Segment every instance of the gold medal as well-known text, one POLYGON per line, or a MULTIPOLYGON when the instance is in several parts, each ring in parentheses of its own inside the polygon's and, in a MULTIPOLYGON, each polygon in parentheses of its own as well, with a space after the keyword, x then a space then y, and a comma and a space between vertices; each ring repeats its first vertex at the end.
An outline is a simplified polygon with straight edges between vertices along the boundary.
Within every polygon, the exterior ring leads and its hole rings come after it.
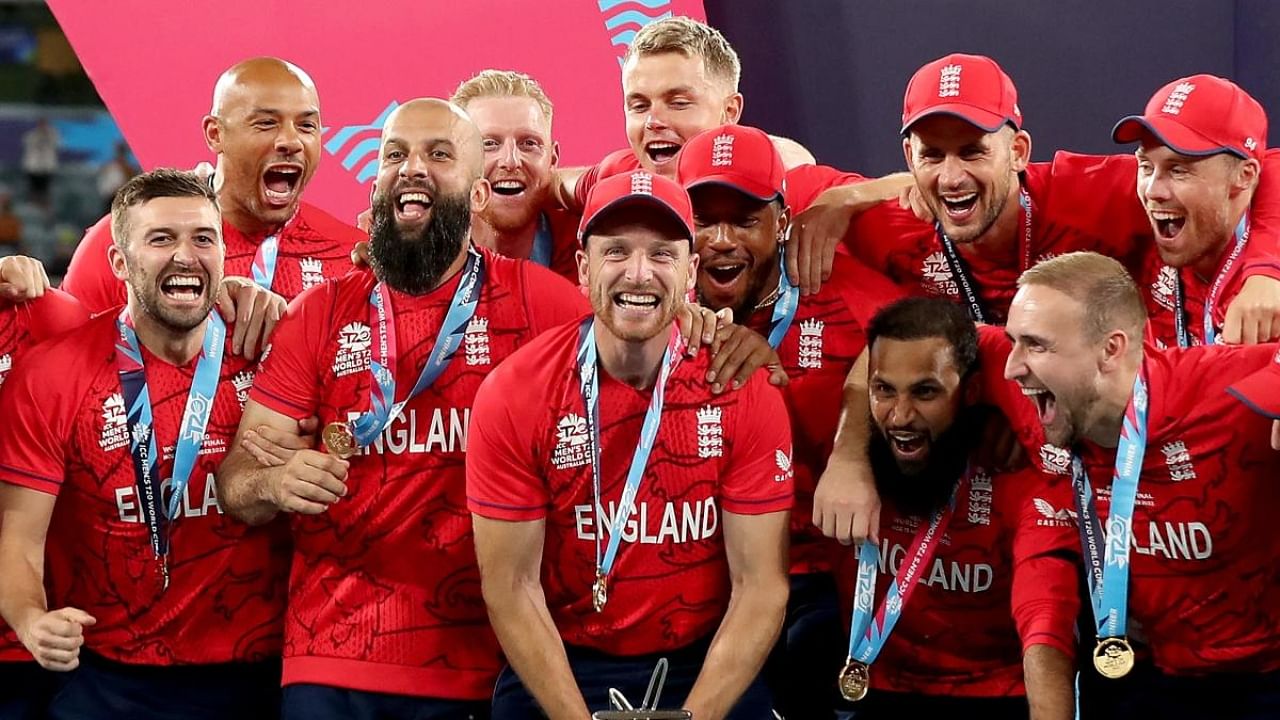
POLYGON ((1106 678, 1115 679, 1125 676, 1132 670, 1135 664, 1135 654, 1127 639, 1120 637, 1100 638, 1094 652, 1093 662, 1097 671, 1106 678))
POLYGON ((852 702, 860 701, 866 697, 869 687, 869 666, 850 658, 839 674, 838 681, 840 693, 845 700, 852 702))
POLYGON ((346 460, 355 455, 358 448, 354 437, 347 423, 332 422, 326 425, 322 433, 322 441, 324 446, 330 454, 340 459, 346 460))
POLYGON ((598 574, 592 588, 592 596, 593 608, 597 613, 602 612, 607 601, 607 586, 606 579, 602 574, 598 574))

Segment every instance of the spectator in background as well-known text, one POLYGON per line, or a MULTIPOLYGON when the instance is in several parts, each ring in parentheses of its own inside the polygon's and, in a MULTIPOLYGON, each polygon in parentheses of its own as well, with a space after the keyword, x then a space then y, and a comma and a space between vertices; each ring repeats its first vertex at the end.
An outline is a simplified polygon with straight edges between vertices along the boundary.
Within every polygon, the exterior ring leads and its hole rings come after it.
POLYGON ((58 168, 58 151, 61 140, 57 131, 46 118, 40 118, 35 127, 23 134, 23 150, 22 165, 29 182, 29 191, 31 199, 46 209, 49 205, 49 185, 58 168))
POLYGON ((112 202, 117 190, 121 187, 130 179, 139 173, 139 169, 134 163, 128 146, 121 142, 116 144, 115 155, 100 167, 97 173, 96 180, 97 190, 103 204, 103 213, 109 213, 112 202))
POLYGON ((12 195, 8 189, 0 189, 0 255, 16 255, 23 254, 22 244, 23 224, 20 218, 14 213, 12 195))

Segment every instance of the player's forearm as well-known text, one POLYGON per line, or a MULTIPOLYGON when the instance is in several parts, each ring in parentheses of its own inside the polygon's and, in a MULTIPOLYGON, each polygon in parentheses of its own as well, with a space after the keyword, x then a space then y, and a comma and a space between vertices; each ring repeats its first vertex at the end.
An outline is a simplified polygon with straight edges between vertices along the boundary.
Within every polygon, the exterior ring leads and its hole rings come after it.
POLYGON ((588 169, 580 167, 557 168, 554 174, 554 181, 552 185, 553 195, 562 208, 571 211, 576 211, 582 209, 576 199, 576 188, 579 181, 588 169))
POLYGON ((43 583, 43 571, 42 552, 28 548, 0 537, 0 577, 5 578, 0 584, 0 617, 24 639, 28 626, 47 611, 47 599, 43 583))
POLYGON ((216 486, 219 505, 224 512, 249 525, 262 525, 272 520, 279 511, 268 490, 273 481, 272 474, 282 472, 280 467, 263 468, 249 453, 236 446, 225 458, 218 470, 216 486))
POLYGON ((898 198, 902 192, 914 182, 914 178, 910 173, 900 172, 838 188, 846 191, 842 198, 843 206, 853 214, 861 213, 884 201, 898 198))
POLYGON ((539 581, 496 581, 486 577, 481 585, 492 626, 509 663, 550 720, 587 720, 589 712, 570 668, 562 640, 546 606, 545 598, 539 581))
POLYGON ((867 450, 871 430, 869 417, 870 409, 867 375, 869 362, 868 353, 864 350, 851 369, 844 384, 841 412, 833 442, 832 460, 869 466, 867 450))
POLYGON ((735 583, 728 609, 709 649, 702 668, 684 706, 692 712, 694 720, 718 720, 728 714, 746 689, 759 674, 766 658, 777 640, 784 620, 789 589, 785 571, 735 583))
POLYGON ((1074 670, 1070 658, 1061 651, 1048 645, 1038 644, 1028 648, 1024 654, 1024 675, 1031 720, 1071 720, 1075 712, 1075 702, 1073 682, 1074 670))

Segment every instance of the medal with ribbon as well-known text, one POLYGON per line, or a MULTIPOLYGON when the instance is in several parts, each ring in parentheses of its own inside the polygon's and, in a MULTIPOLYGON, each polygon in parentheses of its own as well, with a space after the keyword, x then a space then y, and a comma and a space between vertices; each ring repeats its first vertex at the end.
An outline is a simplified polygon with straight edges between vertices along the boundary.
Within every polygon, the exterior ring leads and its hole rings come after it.
POLYGON ((529 258, 530 261, 543 267, 550 268, 552 262, 553 248, 553 239, 552 230, 548 216, 544 213, 539 213, 539 220, 529 258))
MULTIPOLYGON (((1214 310, 1233 266, 1246 247, 1248 242, 1250 231, 1246 216, 1243 216, 1234 230, 1234 245, 1218 273, 1204 302, 1202 324, 1204 345, 1220 344, 1222 339, 1218 336, 1214 316, 1214 310)), ((1181 270, 1176 268, 1177 276, 1174 295, 1174 310, 1175 330, 1179 347, 1192 347, 1195 343, 1187 323, 1187 314, 1185 308, 1185 289, 1181 277, 1181 270)))
POLYGON ((1088 586, 1098 639, 1093 660, 1098 672, 1107 678, 1120 678, 1134 667, 1134 652, 1126 637, 1129 566, 1133 515, 1147 441, 1147 423, 1149 400, 1145 363, 1135 378, 1131 397, 1127 405, 1120 435, 1112 480, 1110 509, 1105 534, 1097 514, 1093 489, 1080 456, 1074 455, 1072 461, 1073 488, 1088 586))
MULTIPOLYGON (((987 323, 991 321, 977 292, 976 283, 954 243, 944 232, 941 222, 936 221, 935 230, 950 272, 954 281, 960 290, 968 307, 970 318, 976 322, 987 323)), ((1021 272, 1030 268, 1031 262, 1032 205, 1030 195, 1023 187, 1019 190, 1019 204, 1023 210, 1021 233, 1019 237, 1021 272)))
POLYGON ((445 371, 462 342, 467 327, 475 313, 484 283, 485 272, 483 256, 473 246, 469 248, 465 266, 440 330, 415 384, 407 396, 397 403, 395 373, 397 353, 397 341, 389 290, 379 281, 370 293, 370 326, 378 331, 374 341, 379 353, 370 360, 370 371, 373 379, 370 395, 371 409, 350 422, 330 422, 322 431, 322 441, 329 452, 342 459, 350 458, 361 448, 369 446, 402 411, 406 404, 428 388, 445 371))
POLYGON ((599 393, 599 368, 594 315, 584 320, 580 328, 577 356, 581 394, 590 431, 589 436, 594 510, 598 519, 595 541, 596 572, 592 588, 592 604, 595 612, 602 612, 608 600, 608 584, 620 546, 623 529, 635 510, 635 504, 645 471, 660 425, 667 381, 681 361, 683 338, 673 326, 643 423, 640 436, 629 467, 621 497, 609 526, 609 539, 606 551, 601 554, 601 539, 605 516, 602 497, 600 423, 598 403, 599 393))
POLYGON ((934 512, 927 524, 918 530, 898 572, 878 609, 874 611, 874 598, 879 569, 879 549, 871 540, 864 541, 860 547, 847 661, 838 678, 838 686, 843 697, 852 702, 864 699, 869 689, 869 670, 883 648, 920 580, 931 564, 951 519, 960 488, 970 477, 967 469, 964 476, 954 487, 947 505, 934 512))
POLYGON ((184 494, 204 439, 220 376, 225 344, 226 326, 216 311, 209 314, 205 329, 201 354, 197 363, 176 439, 172 475, 167 487, 168 503, 164 499, 166 485, 158 476, 158 465, 162 461, 155 435, 153 412, 141 348, 127 306, 116 319, 119 336, 116 345, 117 370, 127 413, 126 417, 137 490, 154 555, 159 563, 164 589, 169 585, 168 555, 171 526, 179 514, 184 494))
POLYGON ((264 238, 257 248, 251 267, 251 273, 254 283, 267 290, 271 290, 276 270, 279 245, 279 238, 294 221, 297 217, 297 211, 278 231, 264 238))

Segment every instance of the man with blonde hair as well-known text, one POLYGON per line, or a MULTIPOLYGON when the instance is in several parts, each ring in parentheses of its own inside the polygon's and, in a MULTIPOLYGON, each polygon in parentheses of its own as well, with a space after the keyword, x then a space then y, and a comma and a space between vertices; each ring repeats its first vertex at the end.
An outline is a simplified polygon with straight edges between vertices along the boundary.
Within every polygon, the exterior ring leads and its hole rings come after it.
POLYGON ((1276 457, 1269 446, 1271 422, 1228 394, 1229 387, 1269 364, 1276 352, 1276 345, 1197 347, 1162 351, 1142 343, 1147 311, 1138 288, 1118 261, 1093 253, 1072 253, 1042 262, 1021 275, 1008 317, 1007 333, 1013 344, 1004 371, 1033 402, 1049 443, 1071 450, 1071 468, 1084 562, 1097 633, 1091 664, 1106 678, 1132 677, 1109 693, 1082 695, 1081 715, 1087 717, 1133 717, 1138 711, 1160 718, 1269 716, 1276 706, 1280 664, 1280 588, 1274 570, 1280 539, 1270 528, 1280 495, 1274 476, 1276 457))
POLYGON ((467 111, 482 134, 484 153, 484 172, 493 190, 489 204, 472 218, 472 237, 475 242, 508 257, 532 260, 575 282, 577 273, 574 257, 577 247, 576 232, 579 216, 556 207, 552 195, 554 173, 558 163, 559 147, 552 134, 553 104, 537 81, 524 74, 508 70, 487 69, 460 83, 452 98, 453 102, 467 111))
MULTIPOLYGON (((628 149, 615 151, 591 168, 562 169, 558 174, 557 195, 566 207, 581 208, 591 187, 604 177, 641 168, 672 179, 676 178, 676 156, 683 144, 702 131, 740 121, 745 100, 739 91, 740 65, 737 53, 718 30, 696 20, 680 16, 661 19, 646 26, 637 33, 623 58, 622 77, 628 149)), ((788 168, 816 162, 808 150, 793 140, 771 136, 788 168)))

